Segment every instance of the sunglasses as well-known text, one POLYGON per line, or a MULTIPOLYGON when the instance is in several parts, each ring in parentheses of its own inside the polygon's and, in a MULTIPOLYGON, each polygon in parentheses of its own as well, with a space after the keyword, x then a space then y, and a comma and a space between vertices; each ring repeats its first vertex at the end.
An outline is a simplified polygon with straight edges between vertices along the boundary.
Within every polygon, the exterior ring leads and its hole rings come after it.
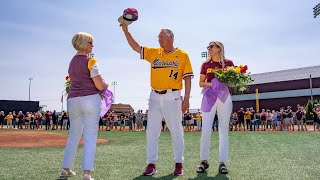
POLYGON ((208 48, 206 49, 213 49, 211 48, 215 47, 219 48, 219 46, 215 45, 210 45, 206 47, 208 48))
POLYGON ((88 43, 92 45, 94 43, 92 41, 88 42, 88 43))

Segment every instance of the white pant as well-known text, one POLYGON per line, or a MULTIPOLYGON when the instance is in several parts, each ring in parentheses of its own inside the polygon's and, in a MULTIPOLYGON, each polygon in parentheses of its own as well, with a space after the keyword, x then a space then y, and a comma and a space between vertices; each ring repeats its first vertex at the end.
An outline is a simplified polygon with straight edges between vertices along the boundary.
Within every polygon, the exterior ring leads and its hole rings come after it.
POLYGON ((218 122, 219 136, 219 162, 227 162, 228 160, 228 140, 229 122, 232 111, 233 106, 231 98, 231 95, 229 95, 224 104, 218 98, 217 100, 212 108, 210 112, 202 112, 202 134, 200 142, 200 160, 209 160, 210 158, 210 139, 212 130, 212 126, 216 111, 217 111, 218 115, 218 119, 219 123, 218 122))
POLYGON ((62 168, 72 168, 74 158, 76 154, 78 145, 83 132, 84 145, 82 167, 83 170, 93 170, 94 166, 94 159, 96 148, 97 135, 98 129, 98 125, 100 116, 101 108, 101 98, 99 94, 95 94, 97 95, 93 95, 71 98, 67 100, 67 106, 69 114, 70 122, 69 136, 64 153, 64 157, 62 163, 62 168))
POLYGON ((148 114, 147 133, 146 131, 147 139, 147 162, 155 164, 158 159, 158 146, 162 123, 162 119, 165 118, 166 124, 169 129, 171 134, 173 150, 174 154, 174 161, 177 163, 183 163, 184 159, 184 134, 181 121, 182 116, 181 105, 181 90, 171 92, 167 92, 166 94, 158 94, 153 91, 151 92, 150 97, 148 114))

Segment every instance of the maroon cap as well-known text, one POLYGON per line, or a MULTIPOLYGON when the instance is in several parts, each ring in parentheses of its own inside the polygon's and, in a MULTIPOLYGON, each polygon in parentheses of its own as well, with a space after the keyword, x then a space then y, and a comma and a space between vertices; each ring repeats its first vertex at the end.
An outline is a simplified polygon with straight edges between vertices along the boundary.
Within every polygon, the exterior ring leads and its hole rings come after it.
POLYGON ((127 25, 131 24, 132 22, 137 20, 138 18, 138 11, 134 8, 128 8, 123 11, 123 15, 118 18, 118 22, 121 23, 123 23, 127 25))

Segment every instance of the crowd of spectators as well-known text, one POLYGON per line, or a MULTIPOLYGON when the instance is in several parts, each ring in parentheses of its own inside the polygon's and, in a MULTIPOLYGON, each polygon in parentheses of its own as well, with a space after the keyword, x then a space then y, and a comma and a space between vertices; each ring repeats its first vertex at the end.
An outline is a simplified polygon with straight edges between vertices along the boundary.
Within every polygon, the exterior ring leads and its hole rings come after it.
POLYGON ((99 128, 102 132, 103 130, 110 131, 124 131, 126 126, 128 131, 139 131, 146 130, 147 124, 148 115, 148 111, 146 110, 144 114, 142 110, 138 110, 137 112, 130 111, 129 113, 123 113, 125 112, 120 113, 116 113, 113 111, 109 111, 105 116, 100 119, 99 126, 99 128))
POLYGON ((8 129, 22 129, 43 130, 58 130, 60 125, 60 130, 67 130, 70 128, 70 124, 68 116, 68 113, 64 111, 60 114, 58 113, 54 110, 53 112, 49 111, 43 112, 37 111, 39 112, 26 112, 25 114, 21 111, 20 110, 17 114, 15 111, 7 113, 6 115, 3 110, 0 113, 0 129, 3 129, 5 127, 8 129))
MULTIPOLYGON (((319 131, 320 113, 320 105, 315 105, 310 114, 311 119, 307 120, 307 113, 305 107, 297 104, 297 110, 294 112, 290 106, 276 110, 262 109, 261 112, 256 112, 252 107, 248 108, 240 108, 240 110, 233 112, 231 116, 229 125, 230 131, 307 131, 307 123, 313 125, 313 131, 319 131)), ((67 112, 58 113, 54 110, 53 112, 49 111, 43 112, 28 112, 24 113, 20 111, 17 114, 15 111, 5 114, 2 110, 0 113, 0 129, 6 128, 7 129, 56 130, 69 130, 70 126, 69 118, 67 112)), ((109 111, 106 115, 99 120, 99 131, 144 131, 147 129, 148 115, 148 111, 137 110, 137 112, 131 111, 128 113, 109 111)), ((185 131, 201 131, 202 125, 202 119, 201 112, 191 113, 188 111, 182 115, 182 124, 185 131)), ((213 122, 212 131, 218 131, 219 120, 216 112, 213 122)), ((162 131, 168 131, 169 129, 166 125, 165 118, 162 121, 162 131)))
MULTIPOLYGON (((264 131, 268 130, 277 131, 304 131, 308 130, 307 127, 307 113, 305 107, 297 104, 297 109, 295 113, 290 106, 280 108, 279 110, 274 110, 264 109, 260 112, 256 112, 252 107, 245 110, 241 107, 239 111, 233 113, 231 117, 230 124, 230 130, 241 131, 264 131)), ((319 128, 320 108, 317 104, 310 113, 310 117, 313 118, 308 123, 313 125, 313 130, 318 132, 319 128)))

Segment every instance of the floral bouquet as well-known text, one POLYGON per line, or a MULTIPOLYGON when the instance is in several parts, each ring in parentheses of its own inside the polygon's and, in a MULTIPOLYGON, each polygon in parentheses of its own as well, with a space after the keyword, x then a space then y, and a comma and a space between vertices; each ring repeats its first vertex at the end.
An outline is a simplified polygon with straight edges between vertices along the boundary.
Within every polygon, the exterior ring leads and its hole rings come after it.
POLYGON ((70 90, 70 83, 71 85, 70 77, 68 76, 66 76, 65 80, 66 78, 65 87, 66 94, 68 94, 70 90))
POLYGON ((248 67, 246 66, 241 65, 239 66, 234 66, 236 67, 231 66, 221 70, 216 71, 215 73, 215 77, 221 82, 226 84, 229 88, 229 89, 233 90, 233 93, 237 95, 238 94, 242 94, 249 89, 249 84, 253 82, 253 80, 250 75, 250 72, 247 72, 248 67))
MULTIPOLYGON (((103 117, 107 112, 110 108, 113 102, 113 94, 110 90, 106 89, 100 92, 100 96, 102 97, 101 104, 101 110, 100 117, 103 117)), ((66 76, 65 80, 66 78, 65 87, 66 94, 67 96, 70 90, 70 87, 71 83, 70 78, 71 77, 67 76, 66 76)))

